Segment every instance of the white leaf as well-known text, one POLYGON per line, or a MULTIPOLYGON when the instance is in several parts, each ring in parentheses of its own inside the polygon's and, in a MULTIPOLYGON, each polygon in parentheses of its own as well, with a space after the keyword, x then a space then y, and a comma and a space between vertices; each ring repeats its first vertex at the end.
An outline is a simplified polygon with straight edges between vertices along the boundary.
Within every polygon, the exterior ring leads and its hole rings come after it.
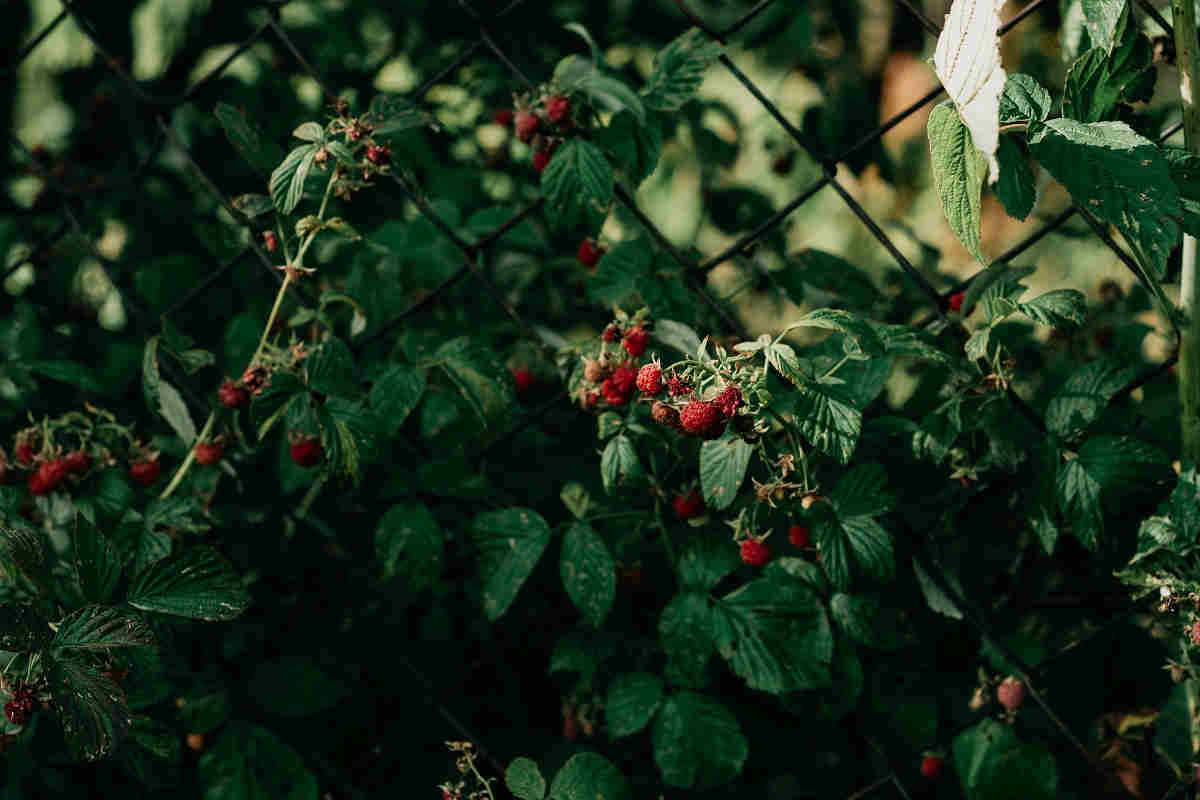
POLYGON ((934 69, 969 131, 974 145, 988 159, 990 183, 995 183, 999 175, 999 167, 996 157, 999 141, 999 102, 1007 77, 1001 65, 998 33, 1000 25, 999 13, 1006 0, 954 0, 937 43, 934 58, 934 69))

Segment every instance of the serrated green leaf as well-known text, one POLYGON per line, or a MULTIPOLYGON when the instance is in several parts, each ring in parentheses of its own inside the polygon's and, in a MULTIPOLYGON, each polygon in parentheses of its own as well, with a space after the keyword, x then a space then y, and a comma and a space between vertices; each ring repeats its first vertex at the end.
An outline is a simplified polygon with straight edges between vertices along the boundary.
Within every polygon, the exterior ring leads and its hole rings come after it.
POLYGON ((547 210, 555 226, 567 230, 582 227, 592 231, 597 230, 612 202, 614 187, 614 177, 612 168, 604 154, 596 145, 582 138, 571 138, 559 148, 541 176, 541 188, 547 200, 547 210))
POLYGON ((408 365, 397 364, 390 367, 373 382, 369 396, 370 404, 384 424, 384 431, 390 436, 395 436, 409 415, 418 404, 426 388, 426 379, 424 371, 408 365))
POLYGON ((1135 133, 1128 125, 1118 122, 1083 123, 1068 119, 1054 119, 1031 129, 1030 145, 1036 158, 1071 194, 1079 206, 1100 219, 1117 227, 1134 248, 1140 259, 1154 277, 1161 278, 1165 272, 1167 260, 1179 236, 1178 218, 1182 215, 1178 193, 1165 160, 1153 143, 1135 133))
POLYGON ((197 772, 198 782, 203 789, 203 800, 318 800, 318 785, 315 776, 308 770, 299 754, 268 729, 242 722, 238 722, 225 728, 207 752, 200 759, 197 772))
POLYGON ((868 595, 837 593, 831 598, 830 607, 833 618, 841 630, 857 643, 868 647, 887 650, 900 648, 915 641, 915 635, 899 608, 882 602, 877 596, 868 595))
POLYGON ((854 452, 862 426, 862 415, 853 402, 840 387, 814 383, 806 383, 798 388, 795 415, 799 423, 802 435, 815 447, 843 464, 847 464, 854 452))
POLYGON ((216 551, 207 547, 197 547, 183 553, 154 563, 133 579, 128 595, 129 605, 142 610, 212 621, 230 620, 238 616, 248 607, 250 598, 242 582, 228 562, 216 551))
POLYGON ((1081 0, 1085 28, 1092 43, 1107 52, 1111 52, 1127 25, 1129 17, 1129 0, 1081 0))
POLYGON ((663 143, 662 133, 655 115, 638 117, 633 111, 627 110, 616 114, 605 128, 601 129, 597 135, 598 142, 612 154, 618 167, 622 168, 633 187, 637 187, 654 172, 658 165, 663 143))
POLYGON ((777 694, 825 686, 830 682, 829 666, 833 651, 833 639, 828 619, 819 601, 811 591, 798 581, 761 578, 750 582, 720 599, 713 608, 713 632, 717 649, 750 688, 777 694))
POLYGON ((590 526, 583 522, 576 522, 568 530, 564 537, 560 562, 560 575, 568 596, 587 621, 599 629, 613 602, 616 588, 615 563, 604 541, 590 526))
POLYGON ((189 446, 195 442, 197 434, 196 427, 186 404, 178 390, 164 381, 160 381, 158 386, 159 404, 158 411, 184 443, 189 446))
POLYGON ((513 760, 508 767, 505 774, 505 783, 510 792, 522 800, 544 800, 546 789, 546 783, 536 763, 528 758, 520 757, 513 760))
POLYGON ((705 502, 711 509, 719 511, 729 507, 733 502, 744 479, 754 448, 735 433, 727 432, 722 438, 703 442, 700 450, 699 469, 702 490, 705 502))
POLYGON ((667 785, 685 789, 707 789, 727 783, 740 774, 749 752, 749 745, 736 718, 715 698, 684 690, 667 699, 655 723, 653 736, 655 761, 667 785))
POLYGON ((142 371, 142 382, 143 396, 148 410, 157 414, 159 407, 159 386, 161 379, 157 359, 159 336, 154 336, 148 340, 143 352, 142 371))
POLYGON ((1180 195, 1180 204, 1183 212, 1181 225, 1185 232, 1193 236, 1200 236, 1200 156, 1175 148, 1162 147, 1161 151, 1167 162, 1172 178, 1180 195))
POLYGON ((295 210, 303 194, 304 184, 311 169, 318 146, 311 144, 306 144, 293 149, 270 175, 269 184, 269 192, 276 209, 283 214, 290 214, 295 210))
POLYGON ((886 348, 870 323, 847 311, 836 309, 823 308, 811 311, 798 320, 787 325, 783 333, 803 327, 810 327, 837 331, 842 333, 856 344, 861 352, 869 356, 883 356, 886 348))
POLYGON ((714 64, 723 52, 723 47, 697 28, 691 28, 663 48, 654 58, 654 69, 641 92, 647 108, 659 111, 676 111, 691 99, 698 89, 708 68, 714 64))
POLYGON ((398 576, 412 591, 417 592, 434 585, 441 576, 443 555, 443 535, 434 517, 423 503, 393 505, 383 516, 376 527, 374 538, 376 558, 382 576, 386 581, 398 576))
POLYGON ((1082 293, 1071 289, 1061 289, 1048 292, 1017 305, 1019 311, 1039 323, 1052 326, 1066 328, 1080 327, 1085 323, 1087 315, 1087 301, 1082 293))
POLYGON ((854 307, 867 308, 880 300, 881 294, 870 276, 856 265, 836 255, 816 249, 807 249, 792 257, 796 264, 771 274, 788 290, 789 297, 795 302, 800 302, 805 296, 804 286, 810 286, 835 295, 854 307))
POLYGON ((678 564, 680 583, 684 588, 700 591, 707 591, 740 566, 740 559, 735 545, 726 539, 718 539, 711 537, 702 537, 694 540, 687 548, 679 559, 678 564))
POLYGON ((1053 800, 1057 795, 1058 776, 1054 757, 1039 745, 1028 744, 1019 740, 1013 726, 991 719, 986 719, 958 735, 953 744, 954 765, 967 800, 1008 800, 1018 797, 1034 800, 1053 800))
POLYGON ((1052 107, 1052 97, 1032 76, 1020 73, 1009 73, 1000 100, 1000 121, 1002 125, 1023 122, 1032 120, 1043 121, 1048 117, 1052 107))
POLYGON ((21 520, 11 520, 0 524, 0 556, 3 560, 4 568, 11 578, 15 578, 18 572, 32 578, 39 578, 46 560, 46 546, 44 535, 21 520))
POLYGON ((1072 532, 1087 549, 1095 550, 1105 529, 1102 496, 1114 497, 1140 487, 1149 488, 1166 482, 1172 473, 1167 457, 1155 447, 1127 436, 1095 436, 1088 439, 1080 449, 1077 457, 1069 461, 1059 469, 1056 490, 1061 510, 1072 523, 1072 532))
MULTIPOLYGON (((928 605, 931 610, 955 620, 963 620, 963 613, 953 599, 945 593, 939 585, 924 569, 915 557, 912 564, 919 585, 928 605)), ((957 585, 957 578, 948 574, 947 579, 952 581, 961 594, 961 587, 957 585)))
POLYGON ((550 795, 551 800, 632 800, 633 795, 628 781, 620 770, 608 760, 595 753, 585 752, 572 756, 557 772, 551 784, 550 795))
POLYGON ((621 434, 608 441, 601 456, 601 475, 606 491, 611 492, 617 489, 640 485, 644 481, 645 472, 632 441, 628 436, 621 434))
POLYGON ((843 475, 830 495, 830 500, 838 516, 844 518, 859 516, 877 516, 885 513, 893 507, 895 501, 888 489, 887 473, 883 466, 877 463, 859 464, 843 475))
POLYGON ((50 659, 46 675, 53 700, 53 707, 60 719, 68 752, 74 760, 95 761, 108 755, 118 747, 129 731, 131 720, 124 696, 118 685, 88 664, 70 657, 50 659))
POLYGON ((675 596, 663 611, 658 626, 661 644, 667 656, 667 663, 664 673, 666 679, 676 684, 696 688, 702 687, 707 681, 707 664, 714 651, 712 612, 707 595, 701 592, 685 591, 675 596))
POLYGON ((325 128, 316 122, 309 121, 302 123, 291 132, 293 137, 306 141, 320 143, 325 139, 325 128))
POLYGON ((459 389, 467 403, 478 415, 485 426, 493 426, 507 418, 508 411, 515 403, 515 388, 510 374, 491 349, 466 337, 458 337, 443 344, 436 352, 434 357, 436 362, 459 389))
POLYGON ((471 525, 471 535, 480 554, 480 570, 483 581, 482 596, 485 613, 489 620, 495 621, 508 609, 522 585, 532 572, 549 542, 551 533, 549 526, 537 512, 522 507, 477 514, 471 525))
POLYGON ((89 605, 74 612, 62 621, 50 645, 51 649, 56 651, 71 650, 107 650, 112 648, 151 645, 155 641, 153 633, 142 617, 127 609, 111 606, 89 605))
POLYGON ((245 117, 236 107, 223 103, 218 103, 214 112, 226 135, 230 142, 243 158, 262 175, 268 175, 283 157, 282 151, 276 143, 264 137, 245 117))
POLYGON ((1110 48, 1097 47, 1080 56, 1072 65, 1067 74, 1063 100, 1063 115, 1082 122, 1093 122, 1116 118, 1120 111, 1121 104, 1149 100, 1152 96, 1156 76, 1150 40, 1134 27, 1128 27, 1121 36, 1120 45, 1110 52, 1110 48))
POLYGON ((997 197, 1003 205, 1008 215, 1019 220, 1025 220, 1034 208, 1037 195, 1034 175, 1019 146, 1009 137, 1001 137, 997 153, 997 159, 1000 169, 998 180, 992 187, 997 197))
POLYGON ((1110 360, 1097 360, 1080 366, 1051 398, 1044 415, 1048 431, 1066 440, 1077 438, 1102 414, 1114 394, 1126 385, 1137 374, 1134 367, 1110 360))
POLYGON ((1194 775, 1193 763, 1200 748, 1200 726, 1197 722, 1197 715, 1200 710, 1200 681, 1186 680, 1174 686, 1167 700, 1162 707, 1154 723, 1154 748, 1169 764, 1177 777, 1191 780, 1194 775))
POLYGON ((432 119, 428 113, 416 107, 406 98, 395 95, 379 94, 373 98, 367 111, 362 120, 372 126, 372 136, 386 137, 396 133, 429 124, 432 119))
POLYGON ((632 672, 619 674, 610 683, 605 704, 605 715, 609 736, 614 739, 636 734, 647 726, 661 703, 663 694, 663 682, 658 676, 642 672, 632 672))
POLYGON ((336 337, 331 337, 314 350, 305 362, 309 386, 315 391, 328 395, 347 397, 358 397, 361 393, 360 388, 355 379, 355 367, 354 358, 346 344, 336 337))
POLYGON ((76 517, 73 536, 75 572, 82 597, 88 601, 101 603, 110 599, 120 579, 121 573, 121 563, 111 543, 90 523, 80 517, 76 517))
POLYGON ((686 355, 692 356, 698 352, 700 347, 700 338, 693 328, 683 323, 668 319, 660 319, 655 321, 652 331, 652 339, 656 342, 672 348, 686 355))
POLYGON ((624 304, 637 293, 640 282, 648 278, 654 258, 650 245, 643 239, 634 239, 618 243, 602 256, 588 282, 588 295, 594 302, 607 306, 624 304))
POLYGON ((981 262, 985 262, 981 249, 982 188, 988 172, 987 160, 976 148, 967 127, 963 124, 953 103, 945 102, 932 109, 927 125, 934 182, 943 210, 952 230, 968 252, 981 262))

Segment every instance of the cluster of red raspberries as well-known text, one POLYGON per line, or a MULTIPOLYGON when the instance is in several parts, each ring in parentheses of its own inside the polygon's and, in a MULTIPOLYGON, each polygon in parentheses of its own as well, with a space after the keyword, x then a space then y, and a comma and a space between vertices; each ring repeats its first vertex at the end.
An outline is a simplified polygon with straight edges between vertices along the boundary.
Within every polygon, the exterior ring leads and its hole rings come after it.
POLYGON ((516 109, 498 109, 492 117, 497 124, 507 127, 511 125, 517 139, 531 146, 534 151, 532 159, 533 166, 540 174, 548 166, 555 150, 563 140, 563 135, 574 127, 573 109, 569 98, 562 94, 552 94, 534 101, 518 100, 516 109))

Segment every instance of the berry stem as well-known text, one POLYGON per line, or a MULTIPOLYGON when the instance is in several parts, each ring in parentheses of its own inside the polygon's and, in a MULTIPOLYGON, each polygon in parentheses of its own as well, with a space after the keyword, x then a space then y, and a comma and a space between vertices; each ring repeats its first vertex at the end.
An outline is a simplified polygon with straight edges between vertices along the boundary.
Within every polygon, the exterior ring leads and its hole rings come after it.
MULTIPOLYGON (((165 499, 169 497, 182 481, 195 459, 195 448, 194 443, 190 447, 184 461, 177 470, 169 484, 160 495, 160 499, 165 499)), ((204 441, 211 431, 215 418, 215 411, 210 413, 203 428, 197 437, 197 442, 204 441)))

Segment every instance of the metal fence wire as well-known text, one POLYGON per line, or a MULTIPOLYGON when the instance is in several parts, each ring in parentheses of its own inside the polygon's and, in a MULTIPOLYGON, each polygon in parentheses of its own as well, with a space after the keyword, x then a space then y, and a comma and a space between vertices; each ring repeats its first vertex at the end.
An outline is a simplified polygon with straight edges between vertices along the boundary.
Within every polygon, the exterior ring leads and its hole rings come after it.
MULTIPOLYGON (((950 297, 968 287, 981 272, 940 293, 901 251, 880 225, 838 180, 838 165, 876 142, 891 129, 939 98, 943 89, 934 89, 839 152, 825 152, 798 128, 725 53, 719 62, 762 106, 796 144, 823 168, 820 178, 721 252, 697 262, 680 252, 638 206, 633 196, 618 183, 614 196, 659 247, 682 268, 691 291, 722 320, 728 334, 747 335, 742 323, 703 286, 708 271, 749 253, 757 243, 775 231, 791 213, 826 188, 838 195, 924 296, 931 314, 926 322, 945 321, 950 297)), ((63 0, 61 12, 13 55, 3 72, 5 80, 13 80, 19 67, 60 26, 72 19, 141 111, 148 113, 156 129, 152 145, 124 175, 106 182, 105 191, 137 191, 157 158, 169 147, 185 160, 191 171, 234 220, 244 220, 211 172, 194 157, 171 123, 178 109, 226 72, 237 58, 263 40, 273 37, 315 82, 330 105, 339 99, 280 23, 280 12, 289 0, 263 0, 257 4, 268 16, 206 74, 179 94, 154 94, 143 86, 107 45, 90 18, 102 7, 63 0)), ((542 211, 543 199, 533 202, 482 238, 461 234, 437 212, 422 190, 400 175, 391 174, 397 190, 460 251, 463 263, 429 292, 361 339, 355 349, 392 337, 405 321, 429 308, 450 288, 469 278, 523 328, 530 328, 480 267, 480 258, 527 218, 542 211)), ((1032 668, 1002 642, 984 612, 966 601, 940 568, 929 532, 907 531, 923 568, 964 611, 966 621, 1012 665, 1067 746, 1085 760, 1101 784, 1110 783, 1111 774, 1063 722, 1037 688, 1040 680, 1073 649, 1124 621, 1119 614, 1083 640, 1076 640, 1032 668)), ((50 233, 31 237, 36 243, 2 273, 5 280, 25 265, 44 266, 57 246, 72 235, 84 242, 90 256, 105 267, 117 266, 101 252, 88 228, 88 210, 77 189, 67 186, 10 130, 10 140, 32 173, 45 180, 62 219, 50 233)), ((194 303, 203 303, 206 291, 234 270, 253 263, 278 283, 284 280, 257 238, 252 235, 243 249, 217 266, 157 315, 152 313, 122 270, 110 271, 138 330, 149 336, 159 332, 160 320, 194 303)), ((513 0, 495 13, 483 14, 465 0, 457 0, 464 21, 476 30, 457 56, 407 95, 416 105, 426 105, 430 89, 481 54, 490 54, 526 89, 535 85, 499 44, 507 17, 526 0, 513 0)), ((1113 239, 1106 226, 1076 205, 1061 212, 991 262, 1008 263, 1078 214, 1144 285, 1146 281, 1137 262, 1113 239)), ((723 45, 778 0, 763 0, 725 29, 715 29, 682 0, 674 0, 683 19, 723 45)), ((437 694, 437 684, 410 662, 404 662, 447 722, 462 737, 473 740, 499 774, 504 771, 476 732, 469 731, 437 694)), ((897 770, 886 767, 850 798, 893 796, 909 798, 919 794, 904 786, 897 770)), ((1177 347, 1163 363, 1138 376, 1114 396, 1120 398, 1164 373, 1177 361, 1177 347)), ((1003 36, 1037 11, 1057 6, 1049 0, 1034 0, 1012 16, 999 30, 1003 36)), ((935 40, 941 28, 910 0, 895 0, 935 40)), ((208 409, 167 361, 161 365, 195 409, 208 409)), ((1045 430, 1038 414, 1009 387, 1010 402, 1038 429, 1045 430)), ((1148 0, 1137 3, 1169 36, 1174 33, 1148 0)), ((867 731, 858 733, 885 766, 891 761, 867 731)), ((516 426, 536 425, 546 407, 528 413, 516 426)), ((1160 142, 1179 131, 1180 123, 1163 130, 1160 142)), ((313 301, 301 284, 291 287, 313 301)), ((563 400, 562 393, 546 406, 563 400)))

